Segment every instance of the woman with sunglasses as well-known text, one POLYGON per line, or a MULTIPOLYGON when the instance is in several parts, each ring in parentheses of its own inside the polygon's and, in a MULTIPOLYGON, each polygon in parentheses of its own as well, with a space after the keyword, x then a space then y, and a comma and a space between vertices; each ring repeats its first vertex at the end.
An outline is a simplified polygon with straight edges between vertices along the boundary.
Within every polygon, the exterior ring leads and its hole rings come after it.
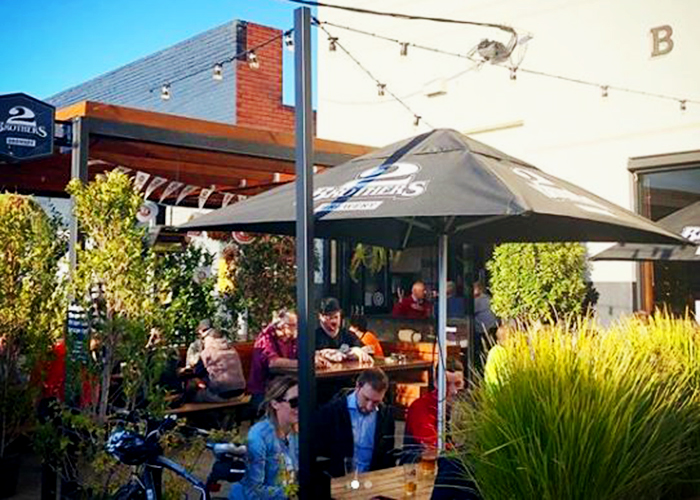
POLYGON ((298 422, 298 382, 294 377, 284 376, 272 380, 268 386, 262 406, 265 412, 265 417, 250 428, 248 435, 248 460, 246 473, 242 480, 232 486, 229 499, 285 499, 294 488, 298 469, 298 436, 296 429, 298 422))

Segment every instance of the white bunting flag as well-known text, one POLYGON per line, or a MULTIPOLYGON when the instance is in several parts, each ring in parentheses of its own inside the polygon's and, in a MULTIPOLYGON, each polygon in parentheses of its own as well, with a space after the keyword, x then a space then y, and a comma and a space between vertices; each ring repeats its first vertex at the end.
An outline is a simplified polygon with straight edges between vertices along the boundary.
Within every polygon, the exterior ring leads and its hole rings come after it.
POLYGON ((198 206, 200 210, 203 208, 206 203, 207 199, 210 197, 214 190, 215 186, 211 186, 210 188, 202 188, 199 194, 199 201, 198 206))
POLYGON ((223 196, 222 204, 222 208, 225 207, 230 204, 230 203, 234 196, 234 194, 230 193, 224 193, 223 196))
POLYGON ((127 167, 122 166, 118 166, 114 168, 113 171, 118 172, 120 172, 126 174, 131 171, 131 169, 127 167))
POLYGON ((136 191, 140 191, 144 186, 150 177, 150 174, 141 171, 137 171, 136 174, 134 181, 134 187, 136 191))
POLYGON ((150 183, 146 189, 144 199, 148 199, 148 198, 154 191, 167 182, 166 178, 158 176, 153 178, 150 183))
POLYGON ((186 197, 197 189, 197 186, 190 185, 186 185, 182 190, 178 196, 176 201, 176 205, 177 205, 186 197))
POLYGON ((161 195, 159 202, 162 203, 167 198, 179 190, 184 184, 181 182, 175 181, 171 181, 165 189, 161 195))

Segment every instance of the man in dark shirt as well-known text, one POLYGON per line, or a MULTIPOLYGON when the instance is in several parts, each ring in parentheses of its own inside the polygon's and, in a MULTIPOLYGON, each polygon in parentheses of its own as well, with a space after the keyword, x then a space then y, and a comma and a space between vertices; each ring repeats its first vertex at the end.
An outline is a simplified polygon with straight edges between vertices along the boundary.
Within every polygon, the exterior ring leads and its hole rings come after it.
POLYGON ((321 302, 319 313, 319 326, 316 331, 316 349, 322 357, 332 362, 339 362, 356 359, 364 363, 372 363, 373 361, 366 348, 358 337, 346 329, 341 327, 342 319, 342 312, 338 300, 332 297, 326 297, 321 302))

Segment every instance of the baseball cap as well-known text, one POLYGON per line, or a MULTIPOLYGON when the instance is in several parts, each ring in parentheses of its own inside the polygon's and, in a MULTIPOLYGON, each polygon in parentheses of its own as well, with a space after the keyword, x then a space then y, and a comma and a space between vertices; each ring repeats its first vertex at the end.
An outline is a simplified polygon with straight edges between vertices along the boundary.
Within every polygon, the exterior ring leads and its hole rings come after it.
POLYGON ((339 302, 336 298, 332 297, 326 297, 321 301, 319 310, 320 314, 325 314, 323 315, 332 314, 341 310, 339 302))

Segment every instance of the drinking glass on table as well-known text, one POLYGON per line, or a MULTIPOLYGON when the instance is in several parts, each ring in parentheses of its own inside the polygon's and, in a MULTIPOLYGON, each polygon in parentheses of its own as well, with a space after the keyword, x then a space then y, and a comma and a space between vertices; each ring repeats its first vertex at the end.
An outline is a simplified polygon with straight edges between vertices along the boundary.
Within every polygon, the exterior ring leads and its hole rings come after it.
POLYGON ((430 478, 434 477, 436 472, 437 450, 433 448, 427 448, 422 451, 420 464, 419 466, 422 477, 430 478))
POLYGON ((345 472, 345 476, 347 480, 346 489, 354 490, 358 490, 360 487, 360 483, 358 475, 357 463, 354 457, 344 457, 345 472))
POLYGON ((417 464, 413 463, 406 463, 403 465, 404 475, 404 497, 411 497, 415 496, 417 490, 417 486, 418 472, 417 464))

